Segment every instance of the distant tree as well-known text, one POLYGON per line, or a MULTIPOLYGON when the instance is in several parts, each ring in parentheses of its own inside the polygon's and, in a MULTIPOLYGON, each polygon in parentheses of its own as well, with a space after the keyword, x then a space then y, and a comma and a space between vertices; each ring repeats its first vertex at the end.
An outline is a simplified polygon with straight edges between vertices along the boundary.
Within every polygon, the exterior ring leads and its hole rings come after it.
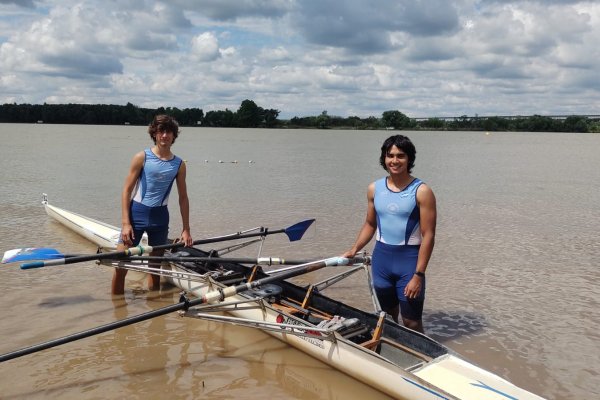
POLYGON ((394 129, 398 129, 409 128, 412 124, 410 118, 401 112, 396 110, 392 110, 383 112, 382 117, 382 121, 385 127, 393 127, 394 129))
POLYGON ((444 120, 440 118, 430 118, 420 123, 420 126, 424 128, 437 129, 441 129, 445 128, 445 124, 446 125, 444 120))
POLYGON ((205 123, 204 124, 205 126, 214 127, 232 127, 236 126, 236 118, 234 113, 228 109, 223 110, 211 111, 207 112, 204 119, 205 123))
POLYGON ((263 115, 264 123, 265 127, 270 128, 276 127, 278 124, 278 119, 277 119, 280 113, 280 111, 275 109, 265 109, 263 113, 263 115))
POLYGON ((293 117, 290 121, 290 122, 292 126, 300 127, 304 128, 305 127, 317 127, 316 121, 317 117, 311 116, 309 117, 293 117))
POLYGON ((376 129, 391 127, 398 129, 412 128, 417 126, 421 128, 457 130, 480 130, 533 131, 596 132, 600 131, 600 120, 574 115, 561 119, 541 115, 504 117, 493 116, 485 117, 463 115, 450 121, 434 118, 417 122, 396 110, 385 111, 380 119, 372 116, 362 119, 356 116, 346 117, 332 116, 325 110, 318 116, 295 117, 288 121, 277 120, 281 111, 274 109, 264 109, 251 100, 245 99, 236 113, 228 109, 209 112, 205 115, 202 109, 196 108, 181 109, 174 107, 142 108, 128 102, 125 106, 104 104, 23 104, 9 103, 0 105, 0 122, 9 123, 35 123, 39 121, 46 123, 85 124, 125 124, 144 125, 149 123, 156 114, 169 114, 176 118, 181 126, 246 127, 267 127, 318 128, 322 129, 335 128, 376 129))
POLYGON ((497 117, 490 117, 483 119, 480 123, 482 129, 488 131, 501 131, 508 130, 510 125, 509 121, 505 118, 497 117))
POLYGON ((449 125, 451 129, 458 130, 468 130, 472 129, 472 122, 470 118, 466 115, 463 115, 458 118, 454 118, 454 120, 450 122, 451 123, 449 125))
POLYGON ((249 128, 247 127, 255 128, 259 126, 263 119, 263 110, 259 107, 258 107, 254 101, 246 99, 241 104, 236 114, 238 126, 240 127, 249 128))
POLYGON ((330 126, 330 118, 326 110, 325 110, 316 118, 315 122, 317 128, 322 129, 328 129, 330 126))
POLYGON ((600 121, 598 120, 591 120, 593 121, 589 121, 588 130, 589 132, 600 133, 600 121))
POLYGON ((370 116, 363 120, 363 121, 368 128, 373 129, 378 129, 384 127, 383 123, 380 119, 373 116, 370 116))
POLYGON ((582 116, 568 116, 563 122, 563 130, 567 132, 579 132, 583 133, 589 131, 589 122, 587 118, 582 116))
POLYGON ((534 115, 528 118, 525 125, 528 131, 538 132, 539 131, 550 131, 554 130, 555 123, 552 118, 538 115, 534 115))
POLYGON ((351 116, 346 119, 347 126, 353 127, 355 129, 362 129, 365 125, 365 123, 357 116, 351 116))

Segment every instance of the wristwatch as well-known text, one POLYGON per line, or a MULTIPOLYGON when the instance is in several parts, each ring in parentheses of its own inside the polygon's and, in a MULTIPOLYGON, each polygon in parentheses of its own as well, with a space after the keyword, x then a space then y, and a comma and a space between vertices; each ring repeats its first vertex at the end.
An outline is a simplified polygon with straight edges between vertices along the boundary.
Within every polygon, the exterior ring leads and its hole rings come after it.
POLYGON ((415 274, 416 275, 423 278, 425 277, 425 273, 424 272, 416 271, 415 274))

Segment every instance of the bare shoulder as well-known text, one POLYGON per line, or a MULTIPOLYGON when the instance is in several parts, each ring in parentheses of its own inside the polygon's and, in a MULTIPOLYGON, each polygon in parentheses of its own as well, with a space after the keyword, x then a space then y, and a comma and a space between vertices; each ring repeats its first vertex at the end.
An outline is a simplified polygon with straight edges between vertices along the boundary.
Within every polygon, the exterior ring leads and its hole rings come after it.
POLYGON ((425 183, 421 183, 418 188, 417 191, 417 193, 421 192, 424 193, 428 193, 433 194, 433 190, 425 183))
POLYGON ((185 175, 187 170, 187 165, 185 161, 183 159, 182 161, 179 168, 178 175, 185 175))
POLYGON ((372 198, 374 197, 375 189, 375 182, 373 182, 368 185, 367 194, 368 198, 372 198))
POLYGON ((417 192, 417 200, 420 202, 435 202, 435 196, 432 189, 427 185, 427 184, 423 183, 418 187, 417 192))
POLYGON ((140 151, 133 156, 131 163, 131 168, 137 170, 141 170, 144 164, 145 160, 145 153, 144 151, 140 151))

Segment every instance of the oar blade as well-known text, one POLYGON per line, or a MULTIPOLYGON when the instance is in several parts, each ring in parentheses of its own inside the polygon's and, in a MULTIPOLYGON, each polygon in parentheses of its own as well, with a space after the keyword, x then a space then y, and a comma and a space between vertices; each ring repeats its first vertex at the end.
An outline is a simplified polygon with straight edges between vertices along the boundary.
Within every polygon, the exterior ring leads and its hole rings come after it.
POLYGON ((52 248, 23 248, 17 249, 9 250, 5 252, 1 262, 4 263, 9 263, 21 261, 39 260, 43 260, 65 258, 65 255, 61 253, 57 250, 52 248))
POLYGON ((315 220, 316 219, 309 219, 304 221, 299 222, 285 229, 284 233, 285 232, 288 237, 290 241, 295 241, 300 240, 306 231, 315 220))

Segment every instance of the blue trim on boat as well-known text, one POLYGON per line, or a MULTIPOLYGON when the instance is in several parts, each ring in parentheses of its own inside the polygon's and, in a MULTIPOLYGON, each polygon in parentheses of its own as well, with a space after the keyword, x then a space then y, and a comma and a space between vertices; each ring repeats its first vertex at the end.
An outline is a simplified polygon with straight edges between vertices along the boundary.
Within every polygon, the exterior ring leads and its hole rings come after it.
POLYGON ((518 400, 518 398, 516 397, 511 396, 484 383, 480 381, 477 382, 479 383, 471 383, 471 385, 485 389, 494 392, 507 398, 508 399, 514 400, 518 400))
POLYGON ((449 400, 451 400, 450 399, 426 387, 407 378, 403 377, 404 380, 428 392, 442 399, 449 400))

